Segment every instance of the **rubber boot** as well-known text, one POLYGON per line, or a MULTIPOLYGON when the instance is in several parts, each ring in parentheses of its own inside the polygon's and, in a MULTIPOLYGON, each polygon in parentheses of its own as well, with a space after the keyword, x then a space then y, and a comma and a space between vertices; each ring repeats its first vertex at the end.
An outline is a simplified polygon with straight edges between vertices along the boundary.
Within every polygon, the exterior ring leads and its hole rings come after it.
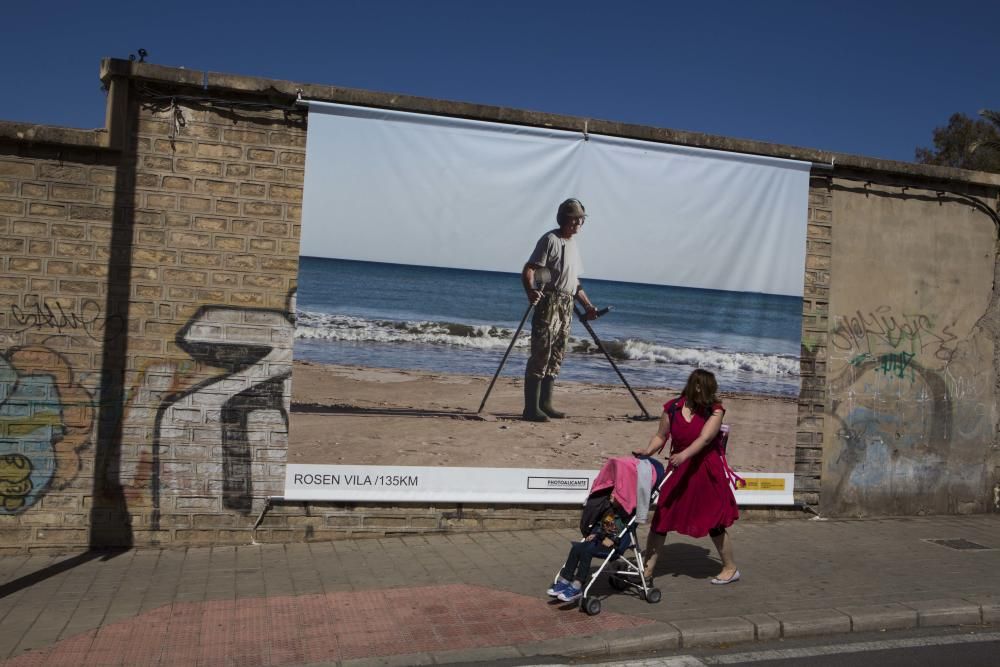
POLYGON ((551 403, 555 377, 551 376, 545 376, 541 382, 539 406, 541 411, 550 418, 561 419, 565 417, 565 414, 553 408, 551 403))
POLYGON ((524 393, 525 403, 522 417, 525 421, 542 422, 548 422, 548 417, 539 408, 540 378, 530 375, 526 375, 524 379, 524 393))

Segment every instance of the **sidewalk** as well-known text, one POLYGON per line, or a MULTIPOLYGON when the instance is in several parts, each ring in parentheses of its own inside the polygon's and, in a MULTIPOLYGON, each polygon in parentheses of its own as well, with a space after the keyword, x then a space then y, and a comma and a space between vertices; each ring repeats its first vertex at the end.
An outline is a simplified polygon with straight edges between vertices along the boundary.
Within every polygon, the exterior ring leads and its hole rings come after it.
POLYGON ((130 551, 121 553, 0 558, 0 667, 39 665, 195 665, 431 664, 539 655, 620 655, 634 650, 698 646, 801 635, 915 627, 919 625, 1000 624, 1000 515, 866 520, 789 520, 774 522, 738 522, 731 531, 743 581, 727 586, 708 585, 718 566, 710 540, 672 539, 661 555, 656 581, 664 600, 654 605, 600 583, 604 610, 595 618, 548 599, 544 592, 577 535, 571 530, 420 536, 324 543, 130 551), (928 539, 966 540, 990 549, 953 549, 928 539))

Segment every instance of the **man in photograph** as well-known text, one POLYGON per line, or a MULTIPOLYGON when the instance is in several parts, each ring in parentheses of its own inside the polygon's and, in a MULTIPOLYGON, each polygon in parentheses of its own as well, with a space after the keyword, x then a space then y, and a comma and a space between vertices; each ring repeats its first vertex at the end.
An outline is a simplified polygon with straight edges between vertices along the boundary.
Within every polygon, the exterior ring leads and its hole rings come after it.
POLYGON ((522 270, 522 282, 530 303, 535 306, 532 322, 531 351, 525 372, 524 389, 525 400, 523 418, 528 421, 545 422, 552 418, 563 418, 565 414, 554 409, 552 405, 552 395, 555 379, 559 372, 570 333, 575 299, 585 307, 587 319, 595 319, 598 313, 578 281, 584 267, 574 238, 581 230, 586 218, 585 208, 579 200, 572 198, 561 202, 557 211, 558 228, 548 232, 539 239, 533 252, 522 270))

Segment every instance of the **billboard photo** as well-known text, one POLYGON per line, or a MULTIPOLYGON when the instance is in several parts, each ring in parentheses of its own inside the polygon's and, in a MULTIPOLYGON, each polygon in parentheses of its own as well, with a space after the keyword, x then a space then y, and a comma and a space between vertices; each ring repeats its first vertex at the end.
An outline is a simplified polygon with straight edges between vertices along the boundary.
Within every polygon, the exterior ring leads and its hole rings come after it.
MULTIPOLYGON (((788 476, 793 472, 809 167, 807 163, 547 129, 321 103, 310 103, 289 443, 289 474, 339 475, 335 466, 435 467, 543 470, 596 470, 606 458, 646 447, 656 423, 635 418, 644 410, 658 418, 664 402, 676 396, 693 368, 714 372, 732 429, 730 461, 738 471, 788 476), (540 237, 556 227, 556 208, 569 196, 581 200, 588 216, 574 239, 582 260, 581 284, 596 306, 613 308, 591 326, 643 405, 632 398, 591 335, 575 321, 552 401, 569 418, 542 423, 522 422, 523 378, 529 348, 530 316, 481 414, 476 411, 529 305, 519 274, 540 237)), ((410 480, 397 471, 380 479, 410 480)))

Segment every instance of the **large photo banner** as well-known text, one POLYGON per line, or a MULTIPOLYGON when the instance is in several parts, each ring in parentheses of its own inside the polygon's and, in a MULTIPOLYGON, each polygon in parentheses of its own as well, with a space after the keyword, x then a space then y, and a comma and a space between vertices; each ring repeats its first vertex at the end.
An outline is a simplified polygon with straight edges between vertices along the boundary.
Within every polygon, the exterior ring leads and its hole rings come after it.
POLYGON ((411 479, 395 467, 438 467, 456 471, 435 477, 435 494, 464 469, 579 470, 591 476, 607 458, 645 448, 655 430, 664 403, 678 395, 691 371, 698 367, 715 373, 730 430, 729 461, 738 472, 753 473, 757 490, 790 501, 799 387, 799 359, 809 163, 547 129, 322 103, 310 103, 296 320, 289 464, 300 476, 316 465, 319 475, 356 474, 365 466, 372 478, 411 479), (532 320, 520 273, 542 236, 557 228, 556 207, 570 196, 582 202, 587 216, 572 239, 581 264, 580 282, 596 308, 612 307, 587 330, 575 321, 552 395, 567 418, 538 423, 521 420, 532 320), (502 365, 498 380, 487 396, 490 380, 502 365))

